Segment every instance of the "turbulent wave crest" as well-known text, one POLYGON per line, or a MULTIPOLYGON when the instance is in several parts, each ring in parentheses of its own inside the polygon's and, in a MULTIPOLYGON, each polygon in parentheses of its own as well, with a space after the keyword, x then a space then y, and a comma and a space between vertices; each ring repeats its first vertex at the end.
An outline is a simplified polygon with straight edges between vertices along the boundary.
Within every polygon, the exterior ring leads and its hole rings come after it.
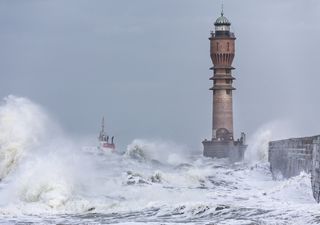
POLYGON ((62 159, 54 157, 50 157, 50 160, 37 159, 27 165, 28 168, 22 168, 27 170, 27 173, 22 173, 23 175, 22 179, 19 183, 17 188, 19 191, 20 199, 28 203, 36 202, 40 202, 45 204, 51 207, 57 207, 64 204, 72 194, 73 177, 67 174, 70 168, 66 168, 65 164, 61 163, 62 159))
POLYGON ((86 181, 79 173, 90 170, 89 163, 84 162, 84 158, 81 153, 73 143, 63 137, 58 128, 50 119, 46 111, 36 104, 25 98, 10 96, 5 98, 0 108, 0 174, 2 181, 0 196, 0 204, 5 205, 9 205, 13 202, 20 202, 21 211, 25 208, 25 204, 38 203, 45 204, 41 207, 57 208, 62 206, 75 196, 76 188, 80 187, 86 181))
POLYGON ((41 108, 27 99, 13 96, 7 96, 2 103, 0 107, 0 179, 5 178, 18 164, 22 157, 24 157, 28 151, 30 151, 37 146, 45 134, 45 130, 47 127, 48 118, 41 108))
POLYGON ((187 158, 182 155, 188 151, 186 148, 178 145, 171 142, 157 141, 151 141, 139 139, 135 139, 127 148, 126 155, 134 159, 151 161, 149 160, 156 160, 162 163, 174 165, 178 165, 187 161, 187 158))

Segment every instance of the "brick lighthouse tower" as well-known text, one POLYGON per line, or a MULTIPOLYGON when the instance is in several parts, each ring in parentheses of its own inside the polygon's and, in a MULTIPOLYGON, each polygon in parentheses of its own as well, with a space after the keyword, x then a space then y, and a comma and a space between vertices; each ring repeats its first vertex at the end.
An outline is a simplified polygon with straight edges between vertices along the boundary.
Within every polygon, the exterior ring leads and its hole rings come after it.
POLYGON ((214 24, 215 26, 215 32, 211 32, 210 43, 210 54, 213 65, 210 69, 213 70, 213 76, 209 79, 213 81, 213 87, 209 89, 213 92, 213 103, 212 126, 212 136, 211 140, 205 140, 202 142, 204 147, 204 156, 219 158, 229 158, 233 161, 238 161, 243 159, 245 150, 247 146, 245 144, 245 134, 241 133, 241 138, 235 141, 234 139, 233 122, 233 91, 236 89, 232 86, 235 79, 232 75, 232 70, 234 70, 232 64, 235 54, 235 35, 230 30, 231 24, 224 14, 222 9, 221 15, 214 24))

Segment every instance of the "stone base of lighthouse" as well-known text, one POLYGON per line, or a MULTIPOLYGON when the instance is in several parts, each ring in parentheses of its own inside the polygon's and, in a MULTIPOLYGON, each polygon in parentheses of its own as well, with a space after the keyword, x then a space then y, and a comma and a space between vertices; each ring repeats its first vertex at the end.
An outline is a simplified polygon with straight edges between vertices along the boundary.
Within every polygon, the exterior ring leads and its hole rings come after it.
POLYGON ((204 140, 202 143, 204 148, 203 150, 203 154, 205 157, 218 158, 228 158, 230 161, 234 162, 241 161, 244 159, 244 154, 247 147, 241 140, 237 141, 229 140, 225 141, 221 141, 213 139, 214 140, 204 140))

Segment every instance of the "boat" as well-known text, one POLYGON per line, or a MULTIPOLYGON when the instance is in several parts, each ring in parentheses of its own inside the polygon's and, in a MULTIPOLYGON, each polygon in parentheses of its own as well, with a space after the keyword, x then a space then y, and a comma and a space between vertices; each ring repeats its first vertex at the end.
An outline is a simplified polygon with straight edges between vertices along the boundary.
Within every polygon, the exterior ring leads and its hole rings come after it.
POLYGON ((114 152, 116 147, 114 143, 114 136, 111 137, 111 138, 106 134, 105 129, 105 121, 103 116, 102 120, 101 129, 98 139, 99 140, 99 144, 98 149, 102 150, 103 151, 114 152))

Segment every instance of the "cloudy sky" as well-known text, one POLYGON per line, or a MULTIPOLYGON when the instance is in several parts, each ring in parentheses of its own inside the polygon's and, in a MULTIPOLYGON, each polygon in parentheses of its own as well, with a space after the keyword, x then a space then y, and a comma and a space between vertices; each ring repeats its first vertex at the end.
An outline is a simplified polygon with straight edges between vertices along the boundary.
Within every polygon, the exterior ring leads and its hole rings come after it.
MULTIPOLYGON (((208 90, 212 84, 208 79, 211 75, 208 38, 214 22, 220 13, 221 1, 209 0, 67 0, 0 0, 0 94, 2 98, 10 94, 27 97, 43 106, 69 133, 77 135, 96 135, 102 115, 106 116, 108 130, 117 137, 123 147, 135 138, 159 138, 187 145, 191 148, 200 148, 200 143, 203 138, 209 138, 211 134, 211 94, 208 90)), ((320 38, 320 0, 272 0, 268 1, 246 0, 225 0, 225 14, 232 23, 232 28, 238 39, 234 75, 237 79, 234 106, 235 128, 237 134, 244 130, 251 135, 263 124, 276 120, 289 120, 297 130, 297 135, 311 135, 320 133, 320 125, 318 121, 320 109, 320 72, 319 42, 320 38)))

